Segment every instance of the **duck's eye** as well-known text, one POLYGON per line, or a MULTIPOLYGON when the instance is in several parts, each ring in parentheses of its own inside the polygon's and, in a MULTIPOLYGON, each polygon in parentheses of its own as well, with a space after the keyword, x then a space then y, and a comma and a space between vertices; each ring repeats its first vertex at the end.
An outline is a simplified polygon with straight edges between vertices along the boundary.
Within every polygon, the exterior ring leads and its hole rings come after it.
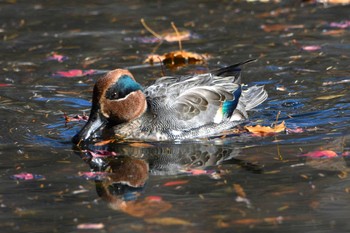
POLYGON ((117 99, 118 98, 118 94, 115 92, 111 94, 111 98, 113 99, 117 99))
POLYGON ((119 98, 119 94, 115 87, 111 87, 113 88, 109 88, 106 93, 105 96, 106 98, 110 100, 114 100, 119 98))

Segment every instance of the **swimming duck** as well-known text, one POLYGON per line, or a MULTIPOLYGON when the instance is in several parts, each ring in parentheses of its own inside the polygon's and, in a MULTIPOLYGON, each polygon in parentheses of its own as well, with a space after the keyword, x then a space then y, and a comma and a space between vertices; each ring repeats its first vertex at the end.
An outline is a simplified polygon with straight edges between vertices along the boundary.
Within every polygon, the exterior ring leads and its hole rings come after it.
POLYGON ((109 128, 113 126, 115 134, 124 139, 153 140, 159 141, 170 140, 182 140, 207 137, 220 134, 224 131, 232 128, 248 118, 247 112, 267 100, 267 94, 263 86, 253 86, 243 91, 241 84, 241 65, 253 61, 249 60, 213 71, 209 73, 175 77, 166 76, 158 79, 152 86, 142 87, 128 70, 116 69, 99 78, 94 86, 91 112, 88 121, 78 134, 73 137, 72 142, 76 144, 92 139, 97 131, 105 127, 109 128))

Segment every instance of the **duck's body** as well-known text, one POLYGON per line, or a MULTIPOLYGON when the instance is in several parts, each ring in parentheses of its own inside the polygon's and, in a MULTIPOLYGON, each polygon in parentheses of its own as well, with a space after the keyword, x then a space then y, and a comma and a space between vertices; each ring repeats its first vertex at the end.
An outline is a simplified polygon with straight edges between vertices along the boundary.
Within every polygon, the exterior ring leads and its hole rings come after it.
POLYGON ((113 125, 116 134, 125 139, 158 140, 180 140, 200 138, 217 135, 247 119, 247 111, 262 103, 267 98, 267 94, 263 87, 254 86, 242 91, 239 66, 246 62, 217 70, 211 73, 181 77, 163 77, 159 79, 152 85, 143 89, 128 71, 119 69, 112 71, 97 81, 94 89, 93 104, 89 120, 82 130, 72 139, 76 143, 89 139, 97 129, 106 124, 113 125))

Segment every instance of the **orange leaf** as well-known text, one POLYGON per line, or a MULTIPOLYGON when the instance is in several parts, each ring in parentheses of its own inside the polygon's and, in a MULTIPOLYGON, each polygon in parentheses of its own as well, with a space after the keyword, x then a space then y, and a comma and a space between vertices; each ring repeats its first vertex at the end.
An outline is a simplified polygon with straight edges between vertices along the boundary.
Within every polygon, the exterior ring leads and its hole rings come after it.
POLYGON ((174 181, 166 182, 163 186, 169 187, 167 186, 175 186, 185 184, 189 182, 189 180, 176 180, 178 181, 174 181))
POLYGON ((147 143, 136 142, 134 143, 130 143, 129 146, 139 148, 148 148, 155 147, 151 144, 147 143))
POLYGON ((275 127, 262 126, 258 125, 254 126, 245 126, 245 129, 254 134, 254 135, 261 136, 267 136, 272 135, 276 133, 282 132, 286 130, 285 122, 284 121, 279 124, 274 126, 275 127))
POLYGON ((247 197, 246 196, 246 194, 244 190, 241 185, 237 184, 233 184, 234 189, 237 195, 243 198, 247 197))
POLYGON ((116 141, 115 139, 107 139, 109 140, 105 140, 95 143, 94 146, 102 146, 106 145, 110 143, 112 143, 116 141))

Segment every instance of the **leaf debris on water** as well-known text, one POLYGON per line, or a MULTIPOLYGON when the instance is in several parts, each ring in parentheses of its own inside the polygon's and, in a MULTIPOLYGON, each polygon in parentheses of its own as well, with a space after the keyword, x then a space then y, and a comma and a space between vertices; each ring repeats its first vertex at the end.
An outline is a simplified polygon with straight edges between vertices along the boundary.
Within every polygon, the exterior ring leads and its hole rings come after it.
POLYGON ((255 126, 245 126, 245 129, 257 136, 270 136, 280 132, 284 132, 286 129, 285 123, 283 120, 281 123, 273 126, 273 127, 257 125, 255 126))
POLYGON ((105 227, 103 223, 83 223, 78 225, 77 224, 77 229, 94 229, 98 230, 99 229, 103 229, 105 227))
POLYGON ((163 217, 161 218, 147 218, 146 217, 145 222, 152 224, 163 225, 176 225, 189 226, 193 225, 192 223, 186 220, 178 218, 170 217, 163 217))

